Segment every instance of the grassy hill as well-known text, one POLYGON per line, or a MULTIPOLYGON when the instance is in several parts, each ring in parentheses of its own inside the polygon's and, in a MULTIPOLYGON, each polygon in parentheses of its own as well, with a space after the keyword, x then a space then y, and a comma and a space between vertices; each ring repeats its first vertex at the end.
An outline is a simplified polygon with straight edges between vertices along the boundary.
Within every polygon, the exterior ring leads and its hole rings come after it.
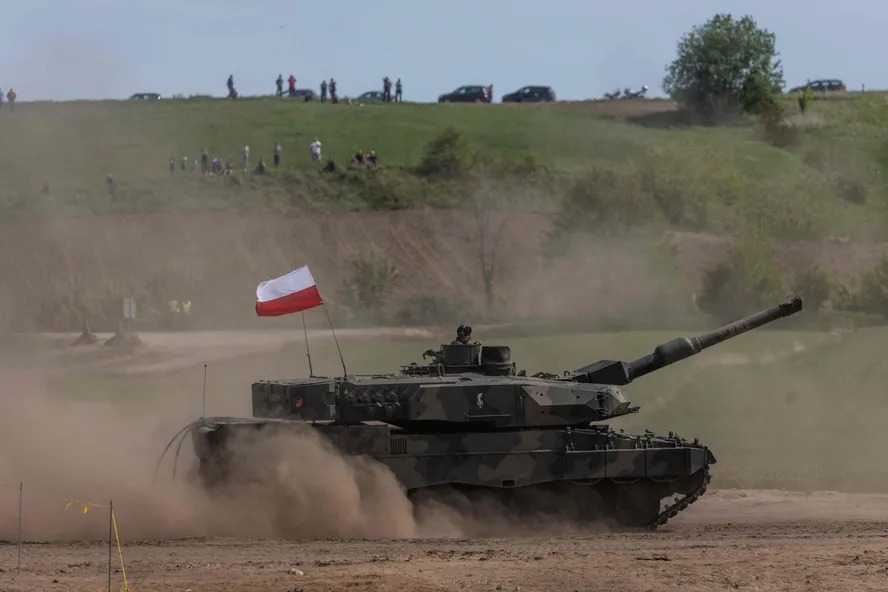
POLYGON ((520 185, 535 188, 522 205, 552 212, 577 178, 593 168, 627 174, 644 180, 645 200, 638 220, 660 219, 664 202, 682 202, 683 214, 667 210, 667 224, 724 232, 753 221, 782 234, 817 237, 835 234, 871 236, 881 231, 884 154, 883 124, 888 122, 886 95, 849 93, 840 99, 815 101, 803 118, 789 98, 787 112, 794 128, 774 147, 756 126, 704 127, 687 124, 669 101, 630 101, 567 103, 544 105, 331 104, 305 103, 282 98, 51 103, 19 105, 15 113, 1 112, 4 141, 0 147, 0 193, 4 216, 26 213, 52 216, 67 213, 224 208, 261 206, 278 210, 382 208, 458 204, 452 185, 410 174, 428 142, 451 124, 464 131, 472 155, 480 155, 480 171, 501 180, 521 168, 520 185), (198 158, 203 148, 238 167, 243 146, 251 147, 251 167, 262 157, 270 164, 274 141, 283 144, 283 167, 267 176, 208 181, 190 173, 167 173, 168 156, 198 158), (324 143, 324 155, 344 166, 355 151, 375 149, 380 156, 381 171, 320 176, 307 148, 316 136, 324 143), (110 203, 103 180, 112 172, 120 184, 120 201, 110 203), (44 182, 50 183, 50 197, 37 197, 44 182))
POLYGON ((665 319, 686 311, 703 275, 725 251, 724 238, 755 230, 778 242, 787 285, 802 266, 816 263, 851 278, 872 267, 882 251, 887 221, 885 205, 887 95, 850 93, 815 101, 803 116, 791 96, 786 98, 786 127, 769 132, 753 121, 727 126, 699 126, 668 101, 598 101, 536 105, 310 104, 283 98, 46 103, 26 103, 0 113, 0 224, 5 224, 0 265, 16 278, 0 284, 0 328, 71 330, 85 318, 102 327, 115 326, 123 292, 137 295, 145 315, 162 316, 167 299, 191 298, 207 325, 252 326, 253 283, 301 261, 310 261, 334 309, 353 262, 367 251, 383 255, 399 269, 387 323, 480 319, 485 300, 480 248, 478 224, 472 205, 512 217, 503 234, 494 288, 496 319, 560 317, 561 322, 591 321, 587 327, 617 326, 633 319, 665 319), (250 145, 252 166, 263 156, 269 164, 275 140, 283 145, 283 167, 263 176, 238 170, 231 176, 205 177, 196 172, 167 171, 169 156, 199 158, 202 150, 239 164, 242 146, 250 145), (342 170, 327 175, 309 158, 308 144, 317 136, 342 170), (355 150, 378 152, 380 166, 351 168, 344 165, 355 150), (553 242, 585 234, 573 252, 552 260, 553 242), (104 185, 109 172, 120 182, 116 197, 104 185), (683 236, 664 249, 664 230, 683 236), (453 164, 457 167, 417 167, 432 153, 432 165, 453 164))

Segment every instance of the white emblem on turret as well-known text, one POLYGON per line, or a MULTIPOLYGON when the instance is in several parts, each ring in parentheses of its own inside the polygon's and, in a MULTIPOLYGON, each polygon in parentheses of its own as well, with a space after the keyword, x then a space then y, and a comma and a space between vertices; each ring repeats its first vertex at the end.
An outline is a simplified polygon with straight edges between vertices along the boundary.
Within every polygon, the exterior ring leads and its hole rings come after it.
POLYGON ((478 392, 476 404, 479 409, 483 408, 484 403, 483 398, 483 392, 480 392, 479 394, 478 392))

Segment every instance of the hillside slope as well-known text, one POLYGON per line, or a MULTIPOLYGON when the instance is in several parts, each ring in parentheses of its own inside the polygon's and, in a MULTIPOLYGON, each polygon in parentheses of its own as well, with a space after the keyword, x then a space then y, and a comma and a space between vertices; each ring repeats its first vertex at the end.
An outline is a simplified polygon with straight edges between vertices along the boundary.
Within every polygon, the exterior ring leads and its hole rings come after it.
MULTIPOLYGON (((378 253, 388 258, 399 271, 388 309, 390 322, 396 322, 409 301, 420 296, 432 300, 431 309, 419 323, 484 317, 484 292, 475 219, 460 210, 421 209, 392 212, 316 213, 300 215, 218 212, 168 213, 90 217, 16 224, 0 234, 0 268, 9 280, 0 284, 0 325, 5 329, 79 330, 81 313, 91 319, 96 329, 113 328, 123 294, 134 293, 140 304, 140 316, 148 322, 163 311, 167 299, 192 299, 198 328, 265 327, 253 312, 255 284, 308 263, 332 311, 342 323, 347 319, 338 290, 350 273, 350 263, 363 253, 378 253)), ((548 262, 541 254, 540 244, 551 226, 548 217, 539 213, 509 214, 500 243, 494 286, 498 301, 493 314, 503 319, 513 315, 527 319, 564 320, 590 327, 641 326, 656 320, 660 327, 674 326, 690 308, 690 293, 698 287, 703 273, 722 258, 727 246, 726 238, 703 234, 677 233, 602 238, 588 244, 580 253, 548 262)), ((873 266, 885 248, 879 243, 777 243, 777 258, 788 277, 817 262, 837 276, 851 277, 873 266)), ((281 319, 275 326, 291 326, 298 319, 281 319)))

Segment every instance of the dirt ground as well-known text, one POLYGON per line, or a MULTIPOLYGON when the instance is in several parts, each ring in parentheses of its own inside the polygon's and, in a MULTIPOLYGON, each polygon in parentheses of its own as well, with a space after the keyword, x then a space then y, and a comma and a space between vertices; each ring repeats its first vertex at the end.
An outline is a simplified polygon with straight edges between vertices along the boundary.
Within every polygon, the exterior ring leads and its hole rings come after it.
MULTIPOLYGON (((567 591, 776 590, 885 590, 888 565, 888 496, 724 490, 709 494, 681 516, 656 532, 614 533, 582 533, 494 538, 279 541, 275 540, 199 539, 126 543, 123 552, 129 586, 132 591, 189 590, 194 592, 271 590, 316 592, 365 590, 411 592, 444 590, 567 591)), ((25 545, 21 573, 15 573, 15 544, 0 545, 0 589, 5 591, 60 590, 104 590, 107 585, 107 545, 95 543, 25 545)), ((116 591, 124 587, 115 551, 111 584, 116 591)))

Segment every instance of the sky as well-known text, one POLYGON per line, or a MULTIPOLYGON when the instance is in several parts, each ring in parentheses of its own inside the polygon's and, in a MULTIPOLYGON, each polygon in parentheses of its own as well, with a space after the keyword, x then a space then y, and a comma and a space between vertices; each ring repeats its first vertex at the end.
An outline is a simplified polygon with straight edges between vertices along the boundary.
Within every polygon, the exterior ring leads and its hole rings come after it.
POLYGON ((321 79, 336 78, 340 96, 354 96, 369 90, 381 90, 383 76, 402 79, 405 100, 431 101, 463 84, 493 84, 495 98, 528 84, 551 85, 560 101, 596 98, 616 88, 649 86, 649 96, 663 96, 661 81, 681 36, 717 13, 752 16, 759 25, 775 33, 788 88, 816 78, 842 78, 850 89, 888 89, 888 69, 881 67, 884 31, 888 30, 888 3, 881 0, 845 0, 838 2, 759 0, 641 0, 607 3, 584 0, 335 0, 327 2, 296 0, 26 0, 4 3, 0 25, 0 91, 14 88, 20 101, 125 98, 136 92, 160 92, 163 96, 201 94, 224 96, 229 73, 240 95, 273 94, 277 75, 297 77, 297 87, 318 89, 321 79))

